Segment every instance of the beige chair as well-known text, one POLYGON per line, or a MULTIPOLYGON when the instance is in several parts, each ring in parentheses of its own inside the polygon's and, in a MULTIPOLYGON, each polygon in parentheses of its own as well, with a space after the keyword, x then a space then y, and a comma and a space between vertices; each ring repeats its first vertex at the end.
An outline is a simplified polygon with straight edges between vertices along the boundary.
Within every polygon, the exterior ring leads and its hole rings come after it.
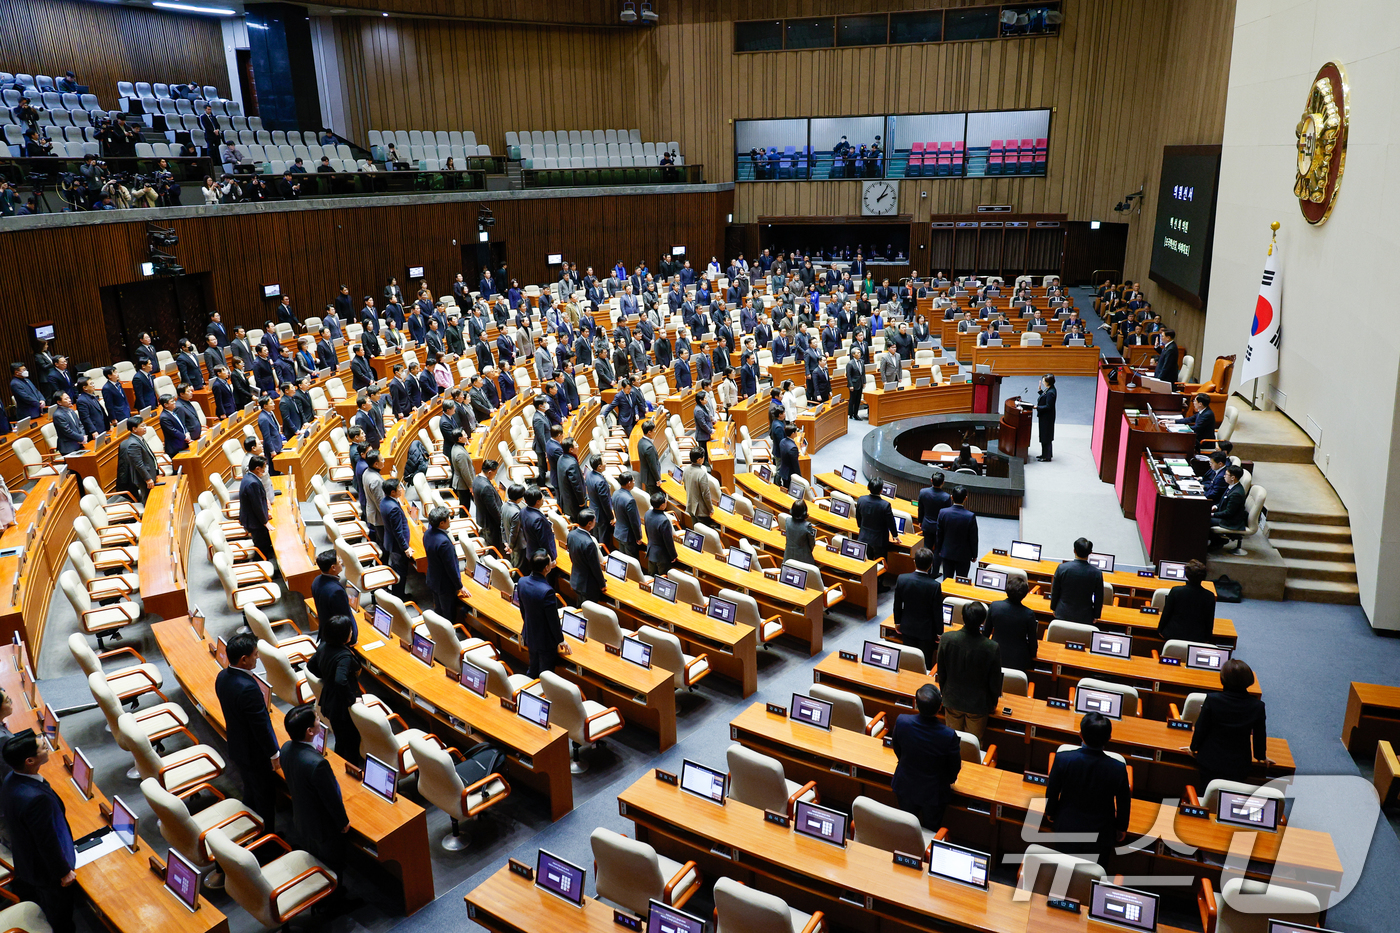
POLYGON ((380 548, 369 540, 369 530, 360 522, 347 526, 328 516, 322 516, 323 528, 331 545, 339 551, 341 542, 359 560, 362 567, 371 566, 377 563, 380 553, 380 548))
POLYGON ((599 898, 611 904, 622 907, 638 916, 648 917, 651 899, 678 908, 682 907, 701 888, 701 876, 694 861, 678 862, 658 854, 652 846, 599 826, 591 833, 590 842, 596 868, 596 893, 599 898))
POLYGON ((834 584, 828 587, 823 579, 820 568, 814 564, 793 559, 782 561, 781 567, 806 571, 805 584, 807 589, 819 591, 825 593, 825 607, 829 609, 844 601, 844 589, 838 584, 834 584))
POLYGON ((265 580, 244 585, 240 585, 235 575, 228 555, 217 551, 213 556, 212 563, 225 593, 227 608, 231 611, 241 613, 245 606, 250 605, 261 606, 270 605, 279 601, 281 597, 281 588, 276 584, 265 580))
POLYGON ((101 500, 88 493, 80 498, 80 509, 96 531, 104 546, 136 545, 140 528, 124 524, 115 524, 108 518, 101 500))
POLYGON ((1073 641, 1088 646, 1091 641, 1091 636, 1100 630, 1095 626, 1090 624, 1073 622, 1065 620, 1055 619, 1050 621, 1044 638, 1051 643, 1063 644, 1069 641, 1073 641))
POLYGON ((1248 489, 1246 501, 1247 517, 1246 527, 1242 530, 1226 528, 1222 526, 1212 526, 1211 532, 1235 541, 1236 547, 1229 552, 1235 556, 1244 556, 1249 553, 1242 545, 1243 539, 1258 533, 1260 519, 1267 495, 1267 490, 1263 487, 1255 485, 1248 489))
POLYGON ((587 599, 580 605, 580 612, 587 621, 586 636, 589 640, 620 648, 624 634, 616 614, 612 609, 587 599))
POLYGON ((280 700, 293 706, 308 702, 314 699, 304 670, 300 671, 293 668, 287 654, 280 647, 259 639, 258 650, 265 670, 267 681, 273 692, 280 700))
POLYGON ((284 653, 290 664, 295 665, 303 664, 315 653, 316 641, 309 636, 303 634, 292 619, 283 619, 273 622, 260 608, 250 605, 244 607, 244 617, 251 632, 261 641, 275 646, 284 653), (290 625, 297 634, 286 638, 279 638, 275 633, 276 626, 290 625))
POLYGON ((1074 898, 1083 904, 1089 903, 1093 881, 1106 879, 1106 871, 1095 861, 1061 853, 1045 846, 1032 844, 1027 847, 1018 875, 1017 889, 1045 896, 1066 897, 1074 898))
POLYGON ((427 610, 422 613, 421 622, 424 632, 433 642, 434 648, 433 659, 451 671, 460 672, 460 664, 463 654, 490 645, 486 640, 470 636, 464 626, 459 624, 455 627, 444 618, 431 610, 427 610))
POLYGON ((1078 681, 1077 688, 1071 688, 1070 701, 1073 706, 1075 689, 1090 689, 1119 694, 1123 698, 1121 712, 1123 716, 1139 716, 1140 702, 1140 697, 1138 689, 1134 687, 1094 678, 1083 678, 1078 681))
POLYGON ((990 767, 996 767, 996 744, 990 744, 984 752, 979 738, 973 734, 961 731, 956 731, 960 744, 960 757, 962 761, 984 765, 990 767))
POLYGON ((699 606, 707 605, 707 599, 696 577, 688 572, 677 569, 672 569, 666 574, 667 578, 676 584, 676 602, 699 606))
MULTIPOLYGON (((217 513, 211 509, 203 509, 196 514, 195 527, 206 544, 207 554, 211 561, 214 553, 224 553, 235 568, 241 563, 259 560, 262 555, 250 540, 230 541, 223 530, 217 513)), ((272 563, 266 562, 266 567, 270 568, 272 563)))
POLYGON ((1198 905, 1205 933, 1267 933, 1272 919, 1305 926, 1316 926, 1322 907, 1312 893, 1277 884, 1260 882, 1234 877, 1226 881, 1217 895, 1209 878, 1201 878, 1198 905))
POLYGON ((943 837, 947 832, 942 829, 936 832, 924 828, 915 815, 864 796, 857 796, 852 805, 852 819, 853 841, 889 852, 899 852, 926 857, 932 842, 943 837))
POLYGON ((143 509, 141 505, 133 500, 130 493, 122 492, 109 495, 103 490, 94 476, 89 475, 82 478, 82 487, 85 493, 93 496, 101 503, 107 518, 114 523, 123 523, 140 522, 143 509))
POLYGON ((711 671, 707 655, 690 656, 684 653, 680 640, 673 634, 648 625, 642 625, 635 634, 642 641, 653 647, 651 662, 657 666, 670 671, 674 674, 674 685, 676 689, 685 688, 690 690, 711 671))
POLYGON ((156 780, 162 788, 182 798, 186 797, 204 788, 223 773, 226 764, 218 751, 208 745, 194 745, 163 756, 156 752, 142 727, 130 713, 123 713, 118 719, 117 731, 114 735, 119 745, 132 754, 140 778, 156 780))
POLYGON ((154 693, 164 703, 169 703, 168 699, 161 691, 163 676, 155 665, 146 663, 145 659, 133 649, 125 646, 99 654, 94 653, 80 632, 69 635, 68 643, 71 655, 87 677, 97 673, 104 677, 113 693, 134 711, 139 697, 147 693, 154 693), (104 672, 101 660, 119 655, 130 655, 137 660, 137 664, 104 672))
POLYGON ((883 711, 878 711, 874 717, 865 716, 862 700, 858 695, 823 684, 813 684, 808 693, 813 697, 832 703, 832 726, 847 729, 878 737, 883 735, 886 730, 885 715, 883 711))
POLYGON ((1183 720, 1194 723, 1199 719, 1200 712, 1207 694, 1205 693, 1198 692, 1188 694, 1185 698, 1182 705, 1179 709, 1175 703, 1169 703, 1171 718, 1178 720, 1183 720))
POLYGON ((606 737, 622 729, 624 722, 617 708, 584 699, 578 687, 550 671, 543 671, 539 677, 545 698, 550 701, 550 721, 563 728, 569 735, 574 747, 571 759, 571 773, 578 774, 587 770, 587 765, 578 758, 583 747, 593 748, 606 737))
POLYGON ((814 781, 801 785, 786 779, 782 762, 736 743, 727 747, 726 756, 730 779, 729 796, 740 802, 757 808, 791 815, 796 801, 819 803, 819 795, 814 781))
POLYGON ((391 634, 405 644, 411 644, 414 632, 427 635, 427 627, 423 623, 420 611, 416 603, 409 601, 407 603, 385 590, 375 593, 375 606, 384 608, 391 615, 391 634))
POLYGON ((135 593, 139 586, 139 574, 133 572, 105 575, 99 575, 91 558, 82 543, 75 540, 69 544, 67 551, 68 557, 84 586, 90 599, 100 602, 107 600, 117 600, 135 593))
POLYGON ((236 497, 230 493, 220 473, 212 472, 209 476, 209 488, 214 494, 223 515, 231 520, 239 518, 239 503, 236 497))
POLYGON ((780 615, 776 615, 763 619, 755 598, 746 593, 724 587, 716 594, 721 598, 735 603, 737 607, 736 622, 749 625, 755 629, 760 644, 766 647, 768 643, 783 634, 784 630, 780 615))
POLYGON ((135 603, 125 599, 104 605, 94 605, 79 574, 72 570, 65 570, 60 574, 59 583, 84 631, 97 637, 99 651, 104 649, 103 640, 116 634, 119 630, 140 618, 142 614, 141 608, 135 603))
POLYGON ((55 457, 51 455, 45 455, 40 453, 30 438, 26 437, 18 437, 13 442, 11 448, 16 457, 24 468, 27 479, 34 479, 48 475, 54 475, 58 474, 58 468, 54 464, 55 457))
POLYGON ((409 746, 411 738, 423 738, 426 734, 421 730, 408 728, 399 715, 386 716, 381 710, 354 703, 349 711, 361 737, 361 750, 387 763, 397 765, 400 779, 416 772, 418 768, 409 746), (397 721, 400 728, 395 733, 390 719, 397 721))
MULTIPOLYGON (((166 702, 131 714, 149 739, 158 746, 162 739, 178 734, 186 735, 196 745, 199 741, 188 729, 188 715, 180 705, 172 702, 166 702)), ((117 723, 123 712, 120 700, 102 673, 96 672, 86 676, 92 696, 106 719, 108 729, 113 735, 117 735, 117 723)))
POLYGON ((334 545, 345 572, 346 579, 363 593, 373 592, 398 583, 399 579, 398 574, 387 566, 375 566, 367 568, 362 564, 356 552, 342 536, 334 545))
POLYGON ((494 648, 488 645, 466 652, 464 658, 471 663, 485 670, 487 674, 487 692, 500 698, 513 699, 520 691, 537 686, 540 682, 522 674, 511 674, 497 656, 494 648))
POLYGON ((451 821, 451 832, 442 839, 442 847, 448 851, 461 851, 468 843, 460 836, 460 822, 474 819, 481 813, 507 799, 512 789, 500 774, 492 773, 468 785, 463 780, 454 761, 454 750, 447 748, 435 734, 419 734, 408 737, 408 755, 417 765, 419 794, 445 812, 451 821))
POLYGON ((1032 697, 1034 693, 1033 685, 1025 672, 1016 669, 1002 668, 1003 677, 1002 688, 1003 694, 1010 695, 1032 697))
POLYGON ((73 521, 73 527, 76 538, 81 543, 98 570, 102 571, 121 568, 132 570, 137 564, 140 549, 136 545, 114 546, 104 545, 89 520, 83 516, 76 516, 73 521))
MULTIPOLYGON (((177 851, 201 870, 214 867, 214 858, 205 842, 208 832, 217 828, 238 845, 262 836, 264 829, 262 819, 236 798, 226 798, 214 788, 208 788, 220 799, 192 815, 183 800, 165 790, 157 780, 148 778, 141 781, 141 791, 156 818, 161 836, 177 851)), ((216 888, 222 884, 209 885, 216 888)))
POLYGON ((779 897, 756 890, 727 877, 720 877, 714 885, 714 897, 716 921, 715 933, 814 933, 827 930, 823 912, 819 911, 810 915, 790 907, 779 897))
POLYGON ((19 901, 0 911, 0 929, 9 933, 54 933, 38 903, 29 901, 19 901))
POLYGON ((210 829, 205 838, 206 844, 226 876, 226 893, 265 928, 285 927, 291 919, 332 894, 336 890, 337 880, 335 874, 308 852, 293 849, 278 836, 264 835, 254 846, 246 849, 236 844, 220 829, 210 829), (269 841, 283 848, 283 855, 261 865, 254 851, 269 841))

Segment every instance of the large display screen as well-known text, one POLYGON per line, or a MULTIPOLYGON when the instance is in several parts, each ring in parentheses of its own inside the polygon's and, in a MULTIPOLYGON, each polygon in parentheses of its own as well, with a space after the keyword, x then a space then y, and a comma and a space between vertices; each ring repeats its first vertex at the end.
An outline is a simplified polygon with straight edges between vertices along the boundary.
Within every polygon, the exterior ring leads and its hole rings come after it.
POLYGON ((1219 146, 1165 147, 1158 197, 1150 271, 1150 278, 1178 297, 1198 308, 1205 308, 1209 277, 1211 251, 1221 150, 1219 146))

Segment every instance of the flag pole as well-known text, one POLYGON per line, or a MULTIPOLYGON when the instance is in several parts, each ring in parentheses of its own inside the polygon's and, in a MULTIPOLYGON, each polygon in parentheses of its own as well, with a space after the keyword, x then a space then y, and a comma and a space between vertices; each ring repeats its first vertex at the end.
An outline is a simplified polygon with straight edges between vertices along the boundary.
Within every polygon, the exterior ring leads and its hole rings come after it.
MULTIPOLYGON (((1272 221, 1270 227, 1272 232, 1271 239, 1266 256, 1272 256, 1276 243, 1277 237, 1277 233, 1281 225, 1279 221, 1272 221)), ((1258 376, 1252 380, 1251 401, 1251 406, 1255 411, 1259 410, 1257 401, 1258 381, 1258 376)))

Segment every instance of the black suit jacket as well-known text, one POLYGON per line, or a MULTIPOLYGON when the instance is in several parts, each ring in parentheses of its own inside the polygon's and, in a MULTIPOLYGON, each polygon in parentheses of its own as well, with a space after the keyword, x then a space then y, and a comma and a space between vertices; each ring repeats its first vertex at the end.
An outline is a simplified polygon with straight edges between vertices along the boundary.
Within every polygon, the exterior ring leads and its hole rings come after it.
POLYGON ((653 441, 649 438, 643 437, 639 443, 639 484, 649 493, 659 490, 660 466, 659 456, 653 441))
POLYGON ((1131 798, 1126 766, 1102 751, 1081 746, 1077 749, 1057 754, 1047 784, 1046 816, 1057 833, 1098 833, 1101 845, 1113 841, 1115 833, 1126 832, 1129 821, 1131 798))
POLYGON ((589 505, 587 491, 583 480, 581 468, 576 456, 565 454, 560 457, 556 467, 558 502, 561 511, 572 520, 577 521, 578 512, 589 505))
POLYGON ((644 519, 647 541, 647 560, 659 563, 665 561, 676 561, 677 555, 673 527, 667 512, 649 509, 644 519))
POLYGON ((1242 482, 1237 482, 1232 486, 1228 487, 1222 499, 1213 516, 1213 524, 1229 528, 1242 529, 1248 526, 1248 517, 1246 505, 1247 495, 1242 482))
POLYGON ((1155 378, 1171 383, 1176 382, 1179 368, 1178 355, 1178 346, 1174 340, 1162 348, 1156 363, 1155 378))
POLYGON ((0 786, 0 807, 9 831, 15 879, 39 887, 57 887, 61 879, 76 866, 73 839, 62 800, 49 784, 12 771, 0 786))
POLYGON ((897 528, 890 503, 885 499, 871 495, 866 495, 859 498, 856 507, 856 517, 859 528, 858 540, 866 543, 868 558, 877 559, 885 557, 890 545, 890 536, 896 534, 897 528))
POLYGON ((57 435, 59 453, 65 455, 84 449, 85 433, 81 417, 76 409, 65 409, 54 407, 52 411, 52 419, 57 435))
POLYGON ((596 540, 606 543, 610 542, 613 531, 614 515, 611 489, 606 478, 602 473, 596 471, 588 474, 585 480, 589 507, 593 509, 597 518, 594 534, 596 540))
POLYGON ((960 740, 955 731, 935 719, 915 714, 897 716, 892 733, 892 747, 898 760, 891 786, 903 808, 945 805, 952 797, 951 787, 961 770, 960 740))
POLYGON ((288 741, 281 748, 281 763, 291 797, 294 825, 298 839, 314 854, 319 856, 344 844, 344 829, 349 823, 339 786, 330 762, 306 742, 288 741))
MULTIPOLYGON (((348 594, 343 583, 336 577, 323 573, 318 573, 312 582, 311 589, 318 620, 323 626, 327 619, 341 614, 351 618, 353 627, 355 623, 355 616, 351 609, 348 594)), ((353 636, 350 643, 354 644, 356 640, 353 636)))
MULTIPOLYGON (((239 520, 242 527, 250 531, 267 527, 270 516, 267 494, 259 477, 250 471, 245 471, 239 487, 239 520)), ((273 555, 263 555, 270 560, 273 555)))
POLYGON ((351 360, 352 386, 357 391, 365 388, 378 380, 368 357, 354 355, 351 360))
POLYGON ((229 757, 242 771, 255 771, 270 770, 271 757, 279 751, 266 701, 253 673, 229 666, 216 676, 215 688, 225 719, 227 730, 226 740, 229 757))
POLYGON ((567 546, 571 563, 570 584, 580 602, 590 600, 597 602, 602 600, 604 592, 605 582, 601 566, 596 540, 581 528, 575 527, 570 529, 567 539, 567 546))
POLYGON ((1054 576, 1050 598, 1050 604, 1054 618, 1083 623, 1092 623, 1100 617, 1102 611, 1103 593, 1103 574, 1098 568, 1084 560, 1076 559, 1062 562, 1057 568, 1054 576))
POLYGON ((943 634, 943 595, 939 581, 931 574, 916 571, 900 574, 895 585, 893 609, 894 620, 898 630, 904 637, 913 641, 935 641, 943 634))
POLYGON ((461 580, 460 569, 452 539, 446 532, 440 529, 430 528, 423 534, 423 546, 426 553, 426 579, 429 590, 433 593, 450 596, 454 595, 461 590, 461 580))
POLYGON ((984 627, 986 636, 992 639, 999 645, 1001 667, 1029 672, 1037 654, 1038 632, 1038 623, 1033 611, 1021 604, 1004 599, 989 604, 987 619, 984 627))
POLYGON ((1209 774, 1237 781, 1244 781, 1250 776, 1251 756, 1262 760, 1266 755, 1266 712, 1263 700, 1244 691, 1222 691, 1207 694, 1192 734, 1191 747, 1196 753, 1198 766, 1209 774))
POLYGON ((617 542, 639 544, 642 539, 642 526, 635 497, 630 490, 620 489, 612 495, 612 505, 616 520, 614 534, 617 542))
POLYGON ((936 523, 937 532, 936 551, 942 559, 957 561, 970 561, 978 557, 978 527, 975 514, 961 505, 954 504, 944 509, 939 513, 936 523))
POLYGON ((917 512, 916 519, 926 540, 936 540, 937 534, 937 519, 942 510, 949 507, 952 503, 950 494, 930 486, 921 490, 917 502, 917 512))
POLYGON ((1213 641, 1213 626, 1216 603, 1215 594, 1200 584, 1188 582, 1168 590, 1157 629, 1164 640, 1172 639, 1208 643, 1213 641))
POLYGON ((477 474, 472 481, 472 499, 476 508, 476 520, 488 542, 500 545, 502 533, 501 497, 495 486, 483 475, 477 474))

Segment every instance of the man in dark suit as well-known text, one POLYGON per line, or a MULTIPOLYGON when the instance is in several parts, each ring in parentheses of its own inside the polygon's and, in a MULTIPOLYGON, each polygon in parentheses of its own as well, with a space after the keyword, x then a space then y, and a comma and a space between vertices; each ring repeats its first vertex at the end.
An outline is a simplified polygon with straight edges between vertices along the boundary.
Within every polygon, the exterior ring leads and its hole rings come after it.
POLYGON ((596 515, 591 508, 584 508, 579 512, 577 525, 569 530, 566 542, 571 564, 570 584, 580 605, 585 601, 602 602, 606 583, 602 570, 597 540, 593 537, 597 523, 596 515))
POLYGON ((1093 623, 1101 616, 1103 601, 1103 574, 1099 569, 1086 561, 1093 548, 1092 542, 1082 537, 1075 541, 1073 547, 1075 559, 1061 562, 1055 571, 1050 598, 1050 605, 1054 618, 1081 623, 1093 623))
POLYGON ((589 470, 584 480, 587 492, 588 506, 597 518, 592 534, 599 543, 611 546, 613 535, 614 515, 611 488, 606 477, 603 473, 603 462, 600 454, 592 454, 586 459, 589 470))
POLYGON ((366 357, 364 343, 354 345, 351 362, 352 388, 358 392, 377 381, 377 377, 368 357, 366 357))
POLYGON ((541 484, 547 483, 549 478, 548 465, 548 448, 551 424, 546 412, 551 403, 547 395, 542 393, 533 400, 534 411, 531 422, 533 437, 532 449, 536 458, 535 462, 537 482, 541 484))
POLYGON ((964 487, 958 485, 951 493, 952 504, 939 512, 936 522, 937 538, 935 551, 940 557, 942 574, 945 579, 968 575, 971 563, 978 555, 978 527, 975 514, 964 506, 968 494, 964 487))
POLYGON ((1131 793, 1126 764, 1105 754, 1104 747, 1111 738, 1112 722, 1100 713, 1092 712, 1084 716, 1080 724, 1081 748, 1057 753, 1049 774, 1046 792, 1045 818, 1058 836, 1066 834, 1092 834, 1096 841, 1085 843, 1057 840, 1055 848, 1067 853, 1094 855, 1100 865, 1107 869, 1116 844, 1125 840, 1130 817, 1131 793))
POLYGON ((276 395, 277 377, 272 359, 266 346, 259 344, 252 371, 254 383, 261 394, 268 395, 276 395))
POLYGON ((937 647, 943 632, 943 596, 940 584, 934 574, 935 555, 928 547, 920 547, 915 550, 913 556, 916 571, 899 575, 895 587, 893 609, 894 622, 905 644, 918 648, 923 653, 926 669, 932 669, 937 656, 937 647))
POLYGON ((1210 407, 1210 397, 1205 393, 1198 393, 1193 400, 1193 415, 1183 418, 1182 423, 1191 426, 1197 438, 1197 451, 1202 443, 1206 441, 1214 441, 1216 432, 1216 421, 1214 413, 1210 407))
POLYGON ((522 638, 529 653, 528 677, 538 678, 541 672, 555 670, 559 656, 572 653, 564 641, 559 619, 557 594, 546 575, 553 562, 549 554, 537 550, 530 559, 531 574, 521 577, 516 586, 522 622, 522 638))
POLYGON ((947 633, 940 639, 936 662, 935 678, 945 698, 945 721, 953 729, 967 732, 980 738, 1001 694, 1002 676, 997 643, 986 637, 983 631, 987 610, 982 602, 971 602, 962 607, 963 624, 961 628, 947 633))
POLYGON ((255 359, 255 355, 246 335, 244 328, 236 326, 233 330, 233 339, 229 344, 231 355, 243 359, 245 367, 251 370, 255 359))
POLYGON ((382 443, 384 431, 382 417, 377 417, 374 408, 372 400, 368 395, 363 395, 357 401, 357 411, 353 423, 364 431, 365 437, 365 442, 370 449, 379 449, 382 443))
POLYGON ((141 360, 138 365, 139 369, 132 375, 132 385, 135 410, 140 411, 157 406, 158 400, 154 387, 152 366, 149 360, 141 360))
POLYGON ((40 743, 30 729, 8 739, 0 751, 0 756, 11 770, 0 787, 0 812, 8 829, 14 869, 11 888, 15 896, 38 904, 55 933, 70 933, 74 930, 73 911, 79 893, 75 875, 76 855, 63 801, 39 772, 50 756, 47 743, 40 743))
POLYGON ((332 370, 336 369, 338 362, 337 354, 331 338, 329 329, 323 326, 320 330, 319 337, 316 346, 316 363, 318 368, 332 370))
MULTIPOLYGON (((917 501, 917 513, 915 517, 924 538, 924 546, 934 553, 935 563, 939 557, 936 550, 937 540, 937 519, 941 511, 952 504, 952 498, 944 489, 945 477, 942 471, 936 470, 932 473, 931 486, 921 489, 917 501)), ((934 569, 935 574, 938 569, 936 565, 934 569)))
POLYGON ((872 478, 867 483, 868 493, 857 501, 855 515, 859 529, 858 540, 867 544, 867 556, 871 559, 883 559, 887 554, 891 541, 898 533, 891 504, 881 496, 883 482, 877 478, 872 478))
POLYGON ((528 568, 529 555, 541 550, 546 552, 551 563, 557 560, 557 544, 552 524, 539 508, 544 498, 540 487, 532 485, 526 489, 524 498, 525 506, 521 511, 520 519, 527 552, 526 564, 528 568))
POLYGON ((636 500, 632 490, 635 484, 635 475, 630 471, 624 470, 618 477, 619 490, 612 495, 612 510, 616 517, 614 529, 614 546, 636 559, 640 556, 640 543, 642 539, 642 525, 636 500))
POLYGON ((642 424, 642 436, 638 446, 639 466, 639 483, 648 495, 654 495, 660 491, 659 482, 661 469, 659 455, 651 436, 656 427, 656 422, 651 418, 646 418, 642 424))
POLYGON ((1167 592, 1158 625, 1159 636, 1165 640, 1177 640, 1210 644, 1214 638, 1214 625, 1216 602, 1216 595, 1202 585, 1207 572, 1205 563, 1192 559, 1185 567, 1185 583, 1170 588, 1167 592))
POLYGON ((210 386, 214 401, 215 414, 218 419, 222 420, 237 412, 238 407, 233 387, 228 378, 228 370, 226 366, 221 364, 213 371, 210 386))
POLYGON ((351 620, 351 633, 347 644, 355 645, 358 635, 357 618, 351 607, 348 594, 340 576, 343 570, 338 554, 332 547, 316 553, 316 560, 319 572, 312 582, 311 588, 313 600, 318 620, 324 620, 337 616, 345 616, 351 620))
POLYGON ((144 502, 160 473, 153 454, 143 438, 149 428, 138 418, 130 418, 125 422, 129 433, 119 444, 116 480, 116 490, 130 492, 137 502, 144 502))
POLYGON ((82 450, 87 439, 82 420, 71 397, 68 392, 60 392, 51 397, 51 406, 52 422, 57 434, 58 453, 64 456, 82 450))
MULTIPOLYGON (((1232 464, 1225 468, 1226 482, 1226 489, 1219 504, 1212 509, 1212 523, 1217 526, 1242 530, 1248 526, 1247 494, 1241 481, 1243 477, 1243 467, 1232 464)), ((1216 537, 1211 546, 1217 546, 1227 539, 1216 537)))
POLYGON ((667 510, 668 501, 665 493, 658 491, 650 496, 650 509, 646 514, 644 521, 647 540, 647 553, 649 572, 652 576, 664 575, 672 569, 678 557, 674 537, 674 530, 667 510))
POLYGON ((142 331, 138 338, 138 343, 133 351, 133 361, 139 369, 141 359, 149 359, 154 371, 158 372, 160 368, 158 349, 152 343, 151 334, 142 331))
POLYGON ((228 757, 238 771, 243 785, 243 800, 259 814, 267 831, 275 833, 276 803, 274 772, 278 765, 279 751, 266 700, 253 671, 259 659, 257 636, 248 631, 231 636, 227 644, 228 667, 217 674, 215 688, 227 727, 226 741, 228 757))
POLYGON ((892 787, 900 809, 915 814, 924 828, 936 831, 941 828, 944 810, 952 795, 952 786, 961 770, 960 741, 954 730, 939 722, 937 716, 942 706, 941 692, 932 684, 923 684, 914 695, 917 714, 898 715, 891 732, 892 748, 898 761, 892 780, 892 787))
POLYGON ((295 836, 298 843, 333 871, 340 873, 345 865, 350 822, 344 806, 340 787, 331 764, 311 743, 317 724, 314 704, 305 704, 289 710, 284 719, 284 727, 290 739, 281 747, 280 758, 291 799, 295 836))
POLYGON ((177 388, 176 413, 180 418, 191 441, 198 441, 204 432, 202 411, 194 400, 194 388, 187 383, 182 383, 177 388))
POLYGON ((102 402, 97 386, 86 377, 80 377, 78 381, 78 392, 75 403, 84 431, 91 438, 110 430, 111 420, 102 402))
POLYGON ((438 505, 429 511, 427 527, 423 535, 423 546, 427 560, 426 577, 427 587, 432 594, 435 612, 451 624, 455 624, 461 604, 458 594, 462 588, 460 568, 453 541, 446 529, 450 519, 450 510, 438 505))
POLYGON ((560 510, 574 522, 582 524, 581 513, 588 504, 588 493, 583 477, 582 469, 577 458, 577 445, 574 437, 564 437, 561 442, 562 451, 555 469, 557 484, 557 497, 560 510))
POLYGON ((263 445, 264 455, 268 461, 267 469, 269 474, 273 472, 270 463, 272 457, 281 452, 284 444, 280 426, 273 412, 273 399, 269 396, 262 396, 258 403, 260 407, 257 418, 258 433, 263 445))
POLYGON ((195 353, 194 345, 189 340, 181 341, 181 352, 176 358, 177 369, 181 382, 192 386, 197 389, 204 387, 204 379, 200 365, 200 359, 195 353))
POLYGON ((176 400, 173 395, 166 394, 160 397, 161 413, 158 420, 163 436, 165 453, 172 457, 189 447, 189 439, 183 422, 175 410, 176 400))
POLYGON ((785 489, 789 487, 793 476, 800 475, 800 450, 796 441, 796 436, 798 429, 795 424, 785 423, 783 427, 783 435, 776 448, 777 465, 776 480, 777 484, 785 489))
POLYGON ((1047 374, 1042 377, 1036 405, 1036 415, 1039 425, 1039 438, 1042 452, 1036 459, 1041 462, 1051 462, 1053 455, 1053 445, 1056 411, 1057 391, 1055 387, 1055 375, 1047 374))
POLYGON ((495 484, 495 477, 499 467, 498 461, 491 459, 483 461, 482 470, 472 479, 472 493, 471 498, 476 510, 475 520, 487 545, 496 547, 501 554, 509 557, 510 553, 509 543, 504 540, 502 528, 502 503, 500 495, 495 484))
POLYGON ((119 424, 125 422, 131 415, 131 410, 121 380, 114 367, 103 367, 104 380, 100 392, 103 406, 111 423, 119 424))
POLYGON ((1229 464, 1229 457, 1225 452, 1217 450, 1212 452, 1209 456, 1209 468, 1201 480, 1204 487, 1206 498, 1213 504, 1218 504, 1223 497, 1228 487, 1226 476, 1226 468, 1229 464))
POLYGON ((1174 330, 1168 329, 1163 333, 1166 341, 1159 351, 1154 374, 1156 379, 1171 383, 1176 383, 1179 369, 1179 349, 1175 339, 1176 335, 1174 330))
POLYGON ((296 395, 295 386, 291 383, 284 383, 281 387, 281 396, 278 406, 281 417, 283 435, 285 439, 290 440, 302 429, 304 423, 302 407, 296 395))
POLYGON ((23 363, 16 362, 11 364, 12 377, 10 381, 11 394, 14 399, 17 419, 38 417, 47 406, 43 395, 29 378, 28 369, 23 363))
POLYGON ((380 514, 384 529, 383 550, 383 562, 398 574, 398 581, 388 588, 391 594, 401 599, 406 598, 408 578, 415 572, 415 564, 410 552, 410 529, 403 502, 403 491, 400 481, 396 479, 386 479, 382 485, 383 496, 380 502, 380 514))
POLYGON ((225 363, 224 353, 218 342, 218 337, 214 334, 206 334, 206 346, 203 351, 202 356, 205 371, 211 379, 217 367, 225 363))
POLYGON ((249 460, 239 486, 239 523, 248 532, 252 543, 267 560, 276 560, 276 555, 272 543, 268 494, 263 484, 263 478, 268 470, 266 457, 254 455, 249 460))

